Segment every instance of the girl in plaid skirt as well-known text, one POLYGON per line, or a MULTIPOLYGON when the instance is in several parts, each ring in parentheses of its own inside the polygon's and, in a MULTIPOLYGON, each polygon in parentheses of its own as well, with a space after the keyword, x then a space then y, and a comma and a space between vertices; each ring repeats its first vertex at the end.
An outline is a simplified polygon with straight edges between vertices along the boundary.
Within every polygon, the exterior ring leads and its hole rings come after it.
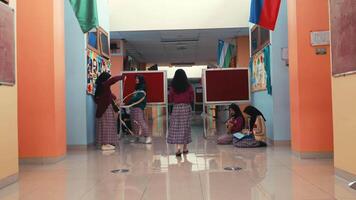
POLYGON ((123 79, 123 76, 118 76, 112 77, 108 72, 103 72, 96 81, 95 102, 97 104, 96 115, 96 144, 103 150, 114 150, 116 145, 118 141, 117 129, 117 125, 115 113, 113 107, 113 102, 116 98, 112 93, 110 87, 117 82, 123 79))
POLYGON ((191 109, 191 105, 194 99, 194 92, 192 86, 189 84, 187 76, 184 70, 178 69, 175 73, 171 86, 169 93, 169 102, 173 104, 173 108, 172 113, 170 119, 170 125, 167 139, 167 143, 176 145, 176 156, 181 156, 182 153, 187 155, 188 151, 188 144, 192 142, 191 135, 191 109), (180 150, 183 145, 183 151, 180 150))
POLYGON ((133 129, 133 132, 138 138, 139 143, 150 144, 152 143, 151 132, 146 122, 144 115, 144 111, 146 107, 146 103, 147 101, 144 93, 142 92, 146 92, 146 86, 145 81, 143 76, 137 74, 136 79, 136 86, 135 90, 138 91, 143 91, 137 93, 132 97, 128 103, 128 104, 132 104, 139 101, 143 98, 145 98, 141 102, 137 104, 130 108, 130 115, 131 125, 133 129))

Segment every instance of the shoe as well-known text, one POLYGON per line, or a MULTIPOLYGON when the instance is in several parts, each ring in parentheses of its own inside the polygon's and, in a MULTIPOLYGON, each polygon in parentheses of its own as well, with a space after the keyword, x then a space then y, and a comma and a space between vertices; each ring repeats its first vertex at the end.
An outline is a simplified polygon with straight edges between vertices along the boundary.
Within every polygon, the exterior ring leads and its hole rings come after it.
POLYGON ((187 150, 183 150, 183 154, 188 154, 189 152, 188 148, 187 150))
POLYGON ((102 145, 101 148, 102 152, 103 151, 115 150, 115 146, 108 144, 104 145, 102 145))
POLYGON ((106 156, 107 156, 111 155, 115 153, 115 150, 104 150, 106 151, 102 151, 102 154, 106 156))
POLYGON ((181 157, 182 153, 179 149, 176 153, 176 157, 181 157))
POLYGON ((143 143, 148 144, 152 144, 152 138, 150 137, 146 137, 145 140, 145 142, 143 143))
POLYGON ((140 137, 139 139, 139 143, 146 144, 152 144, 152 138, 150 137, 140 137))

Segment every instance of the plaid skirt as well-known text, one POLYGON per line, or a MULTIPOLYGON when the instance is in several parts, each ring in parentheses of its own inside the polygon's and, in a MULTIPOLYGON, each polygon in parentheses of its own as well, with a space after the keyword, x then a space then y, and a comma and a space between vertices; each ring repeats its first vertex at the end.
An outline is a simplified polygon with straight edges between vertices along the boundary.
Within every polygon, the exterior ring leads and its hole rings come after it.
POLYGON ((132 130, 133 134, 139 136, 150 136, 150 130, 148 126, 144 117, 144 111, 140 108, 136 107, 138 108, 131 108, 130 111, 130 118, 132 130))
POLYGON ((170 120, 170 125, 167 139, 167 143, 172 144, 188 144, 192 142, 191 133, 191 106, 188 104, 174 104, 173 109, 170 120))
POLYGON ((114 110, 113 109, 112 105, 109 105, 105 112, 102 116, 101 118, 96 118, 96 144, 99 146, 106 144, 109 144, 116 145, 118 141, 117 126, 117 122, 114 110))

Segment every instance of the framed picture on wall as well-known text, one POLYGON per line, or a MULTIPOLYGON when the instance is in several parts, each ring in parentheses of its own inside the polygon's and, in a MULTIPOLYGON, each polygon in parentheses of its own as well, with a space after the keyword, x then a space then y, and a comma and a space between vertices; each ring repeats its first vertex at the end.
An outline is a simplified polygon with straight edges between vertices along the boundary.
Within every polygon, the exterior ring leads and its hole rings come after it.
POLYGON ((14 10, 7 5, 0 3, 0 85, 6 85, 10 86, 15 85, 16 72, 15 67, 15 60, 16 62, 15 53, 15 15, 14 10))
POLYGON ((251 55, 254 55, 266 46, 270 44, 270 31, 261 27, 257 25, 255 25, 251 30, 251 55))
POLYGON ((100 45, 100 52, 103 57, 110 58, 110 43, 109 39, 108 34, 106 31, 101 28, 98 28, 100 45))
POLYGON ((95 29, 95 31, 88 32, 87 37, 87 45, 88 49, 89 49, 97 53, 99 53, 99 34, 97 29, 95 29))

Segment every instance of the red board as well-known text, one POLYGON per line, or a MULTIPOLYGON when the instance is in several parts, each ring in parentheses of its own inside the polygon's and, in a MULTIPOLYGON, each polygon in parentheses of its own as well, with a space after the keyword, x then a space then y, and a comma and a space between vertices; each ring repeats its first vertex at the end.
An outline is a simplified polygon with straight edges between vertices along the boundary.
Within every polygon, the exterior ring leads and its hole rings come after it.
POLYGON ((0 2, 0 84, 11 85, 15 85, 15 42, 14 21, 14 11, 8 6, 0 2))
POLYGON ((146 82, 147 92, 147 103, 152 104, 165 104, 166 102, 166 81, 167 83, 165 72, 156 71, 154 72, 123 72, 123 75, 127 75, 127 79, 123 82, 123 96, 125 97, 129 94, 133 92, 135 89, 135 83, 136 85, 135 79, 136 75, 140 75, 144 76, 146 82))
POLYGON ((213 69, 204 71, 204 89, 206 97, 205 103, 218 104, 228 103, 235 102, 248 101, 250 100, 249 79, 249 74, 248 69, 243 68, 235 69, 213 69))

